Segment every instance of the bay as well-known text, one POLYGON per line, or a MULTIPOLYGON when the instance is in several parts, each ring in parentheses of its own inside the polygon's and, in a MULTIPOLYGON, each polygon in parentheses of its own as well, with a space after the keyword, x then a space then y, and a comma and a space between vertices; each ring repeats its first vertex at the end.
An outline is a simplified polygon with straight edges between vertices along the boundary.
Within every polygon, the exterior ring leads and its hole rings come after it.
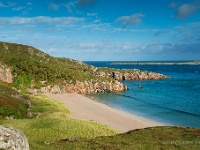
POLYGON ((192 127, 200 127, 200 65, 148 65, 114 64, 111 62, 85 62, 91 65, 99 67, 106 67, 120 69, 137 69, 158 72, 167 75, 171 77, 170 79, 158 80, 136 81, 121 81, 130 88, 129 90, 124 92, 119 93, 97 94, 93 95, 98 102, 104 103, 111 106, 122 110, 126 112, 132 113, 145 118, 168 125, 172 125, 192 127), (137 88, 140 84, 144 88, 137 88))

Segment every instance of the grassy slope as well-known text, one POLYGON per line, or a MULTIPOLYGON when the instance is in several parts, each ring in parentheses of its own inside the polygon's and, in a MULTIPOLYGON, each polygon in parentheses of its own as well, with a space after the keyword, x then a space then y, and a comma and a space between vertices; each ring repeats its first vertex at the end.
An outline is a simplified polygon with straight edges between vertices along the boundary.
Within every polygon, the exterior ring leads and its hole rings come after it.
POLYGON ((200 148, 200 129, 188 128, 173 127, 169 127, 165 126, 167 127, 155 127, 138 130, 136 130, 121 134, 112 136, 103 137, 99 137, 89 140, 80 140, 72 142, 57 141, 57 142, 51 144, 55 147, 62 149, 96 149, 101 150, 99 149, 106 150, 192 150, 199 150, 200 148))
POLYGON ((17 77, 22 76, 20 77, 27 76, 32 81, 34 81, 34 85, 35 84, 40 81, 47 81, 47 84, 57 84, 74 83, 78 80, 79 81, 85 81, 93 79, 105 80, 109 80, 97 76, 85 70, 90 70, 91 66, 71 59, 63 58, 58 58, 52 57, 49 55, 39 50, 29 46, 18 44, 14 44, 2 42, 0 42, 0 63, 2 63, 12 67, 12 72, 15 76, 15 83, 17 79, 17 77))
POLYGON ((36 150, 56 150, 57 148, 52 145, 44 144, 47 142, 67 138, 73 138, 73 137, 86 139, 93 138, 99 136, 104 136, 115 135, 117 132, 113 130, 106 126, 98 124, 98 123, 90 121, 84 121, 73 119, 68 118, 69 111, 64 105, 54 100, 49 99, 44 96, 30 96, 30 100, 32 101, 33 106, 32 111, 39 114, 36 118, 28 119, 5 120, 0 119, 0 124, 17 128, 23 131, 27 137, 30 145, 31 149, 36 150))

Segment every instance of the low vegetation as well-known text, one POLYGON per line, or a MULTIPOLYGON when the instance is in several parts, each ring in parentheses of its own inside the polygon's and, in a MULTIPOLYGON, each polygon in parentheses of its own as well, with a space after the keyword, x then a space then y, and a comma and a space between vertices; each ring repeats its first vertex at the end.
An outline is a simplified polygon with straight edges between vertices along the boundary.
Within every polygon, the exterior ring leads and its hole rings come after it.
POLYGON ((41 51, 30 46, 23 45, 19 44, 14 44, 10 43, 0 42, 0 63, 4 64, 12 68, 12 73, 14 77, 14 86, 19 89, 25 89, 33 85, 37 88, 47 85, 55 85, 70 84, 74 84, 78 81, 90 81, 91 79, 103 81, 112 80, 95 75, 90 72, 91 66, 75 60, 64 58, 56 58, 49 55, 41 51), (45 85, 41 85, 41 81, 45 81, 45 85))
POLYGON ((56 142, 52 144, 55 147, 62 146, 63 149, 67 148, 72 149, 88 149, 109 150, 163 150, 187 150, 191 149, 196 150, 200 149, 200 129, 188 128, 175 127, 171 127, 165 126, 167 127, 155 127, 137 130, 130 131, 126 133, 116 135, 112 136, 102 137, 98 137, 93 139, 87 140, 81 140, 73 142, 66 142, 65 140, 61 140, 56 142))
POLYGON ((28 98, 27 96, 22 94, 11 88, 11 85, 1 82, 0 83, 0 118, 6 117, 19 118, 27 118, 28 107, 29 107, 25 102, 26 98, 27 100, 28 98))
POLYGON ((117 134, 118 132, 106 126, 98 124, 98 123, 90 121, 83 121, 69 118, 69 110, 62 104, 54 100, 49 99, 45 96, 39 95, 41 96, 29 96, 32 103, 32 110, 35 115, 34 118, 29 119, 23 118, 25 119, 18 119, 10 120, 0 119, 0 124, 13 127, 22 130, 25 134, 28 139, 30 146, 31 150, 55 150, 62 147, 62 145, 55 147, 49 143, 52 141, 56 141, 61 139, 72 138, 85 139, 89 139, 94 138, 98 136, 109 136, 117 134))

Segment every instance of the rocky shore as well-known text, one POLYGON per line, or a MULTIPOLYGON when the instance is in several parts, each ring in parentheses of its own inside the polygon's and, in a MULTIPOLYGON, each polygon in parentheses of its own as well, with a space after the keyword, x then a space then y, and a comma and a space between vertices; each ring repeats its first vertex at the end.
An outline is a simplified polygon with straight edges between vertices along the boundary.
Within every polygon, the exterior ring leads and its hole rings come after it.
MULTIPOLYGON (((104 81, 96 79, 92 79, 89 81, 85 81, 81 82, 77 80, 75 84, 55 85, 43 85, 38 89, 33 88, 33 87, 28 90, 30 93, 37 94, 38 92, 43 93, 53 93, 55 94, 60 93, 58 94, 65 93, 72 93, 85 94, 104 93, 117 92, 121 92, 129 89, 128 88, 128 87, 124 85, 119 81, 124 80, 153 80, 164 79, 168 78, 168 77, 162 74, 151 72, 143 71, 135 69, 129 70, 121 70, 105 68, 99 68, 91 66, 90 70, 85 70, 97 76, 99 76, 109 80, 104 81)), ((0 65, 0 80, 8 83, 12 83, 13 77, 12 78, 11 68, 7 68, 6 66, 0 65)), ((41 81, 42 84, 46 82, 42 81, 41 81)))
POLYGON ((112 82, 104 81, 93 80, 89 81, 81 82, 77 81, 75 85, 73 84, 67 84, 64 86, 60 86, 56 85, 52 86, 43 87, 39 89, 29 90, 29 92, 33 91, 35 93, 39 92, 44 93, 51 93, 56 94, 69 93, 86 94, 103 93, 117 92, 121 92, 129 89, 128 88, 128 87, 117 81, 110 81, 112 82))
POLYGON ((103 70, 96 68, 98 67, 93 67, 91 70, 92 73, 96 75, 108 78, 112 78, 119 81, 122 80, 156 80, 169 78, 168 76, 158 73, 153 72, 143 71, 136 69, 119 70, 115 69, 116 70, 112 69, 108 69, 110 68, 105 69, 105 71, 101 71, 103 70))

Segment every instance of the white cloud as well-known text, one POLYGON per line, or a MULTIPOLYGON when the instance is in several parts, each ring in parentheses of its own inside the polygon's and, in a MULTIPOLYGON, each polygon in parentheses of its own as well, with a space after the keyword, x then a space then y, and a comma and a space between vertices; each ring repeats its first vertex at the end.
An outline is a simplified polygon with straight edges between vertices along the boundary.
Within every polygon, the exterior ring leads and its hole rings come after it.
POLYGON ((140 13, 135 13, 137 14, 134 14, 130 16, 124 16, 120 17, 115 21, 118 22, 122 22, 123 26, 124 27, 128 27, 130 25, 139 25, 142 21, 143 16, 144 18, 144 14, 140 13))
POLYGON ((72 13, 74 8, 75 8, 75 3, 78 3, 76 1, 74 2, 70 1, 72 2, 70 2, 62 5, 65 7, 66 7, 68 12, 71 13, 72 13))
POLYGON ((111 24, 109 23, 102 23, 99 21, 94 20, 96 21, 91 23, 90 23, 82 25, 82 26, 79 27, 82 29, 89 29, 95 31, 103 31, 101 32, 111 31, 112 29, 111 24))
POLYGON ((51 9, 55 11, 59 10, 62 6, 63 7, 66 8, 69 13, 72 13, 74 10, 76 6, 75 6, 77 3, 77 1, 70 1, 67 3, 66 3, 63 1, 62 0, 60 1, 55 0, 54 2, 49 3, 49 9, 51 9))
POLYGON ((1 17, 0 20, 0 25, 54 25, 58 27, 67 27, 74 26, 81 22, 85 21, 85 19, 84 18, 68 17, 53 17, 39 16, 37 17, 30 18, 20 17, 11 17, 13 18, 5 17, 1 17))

